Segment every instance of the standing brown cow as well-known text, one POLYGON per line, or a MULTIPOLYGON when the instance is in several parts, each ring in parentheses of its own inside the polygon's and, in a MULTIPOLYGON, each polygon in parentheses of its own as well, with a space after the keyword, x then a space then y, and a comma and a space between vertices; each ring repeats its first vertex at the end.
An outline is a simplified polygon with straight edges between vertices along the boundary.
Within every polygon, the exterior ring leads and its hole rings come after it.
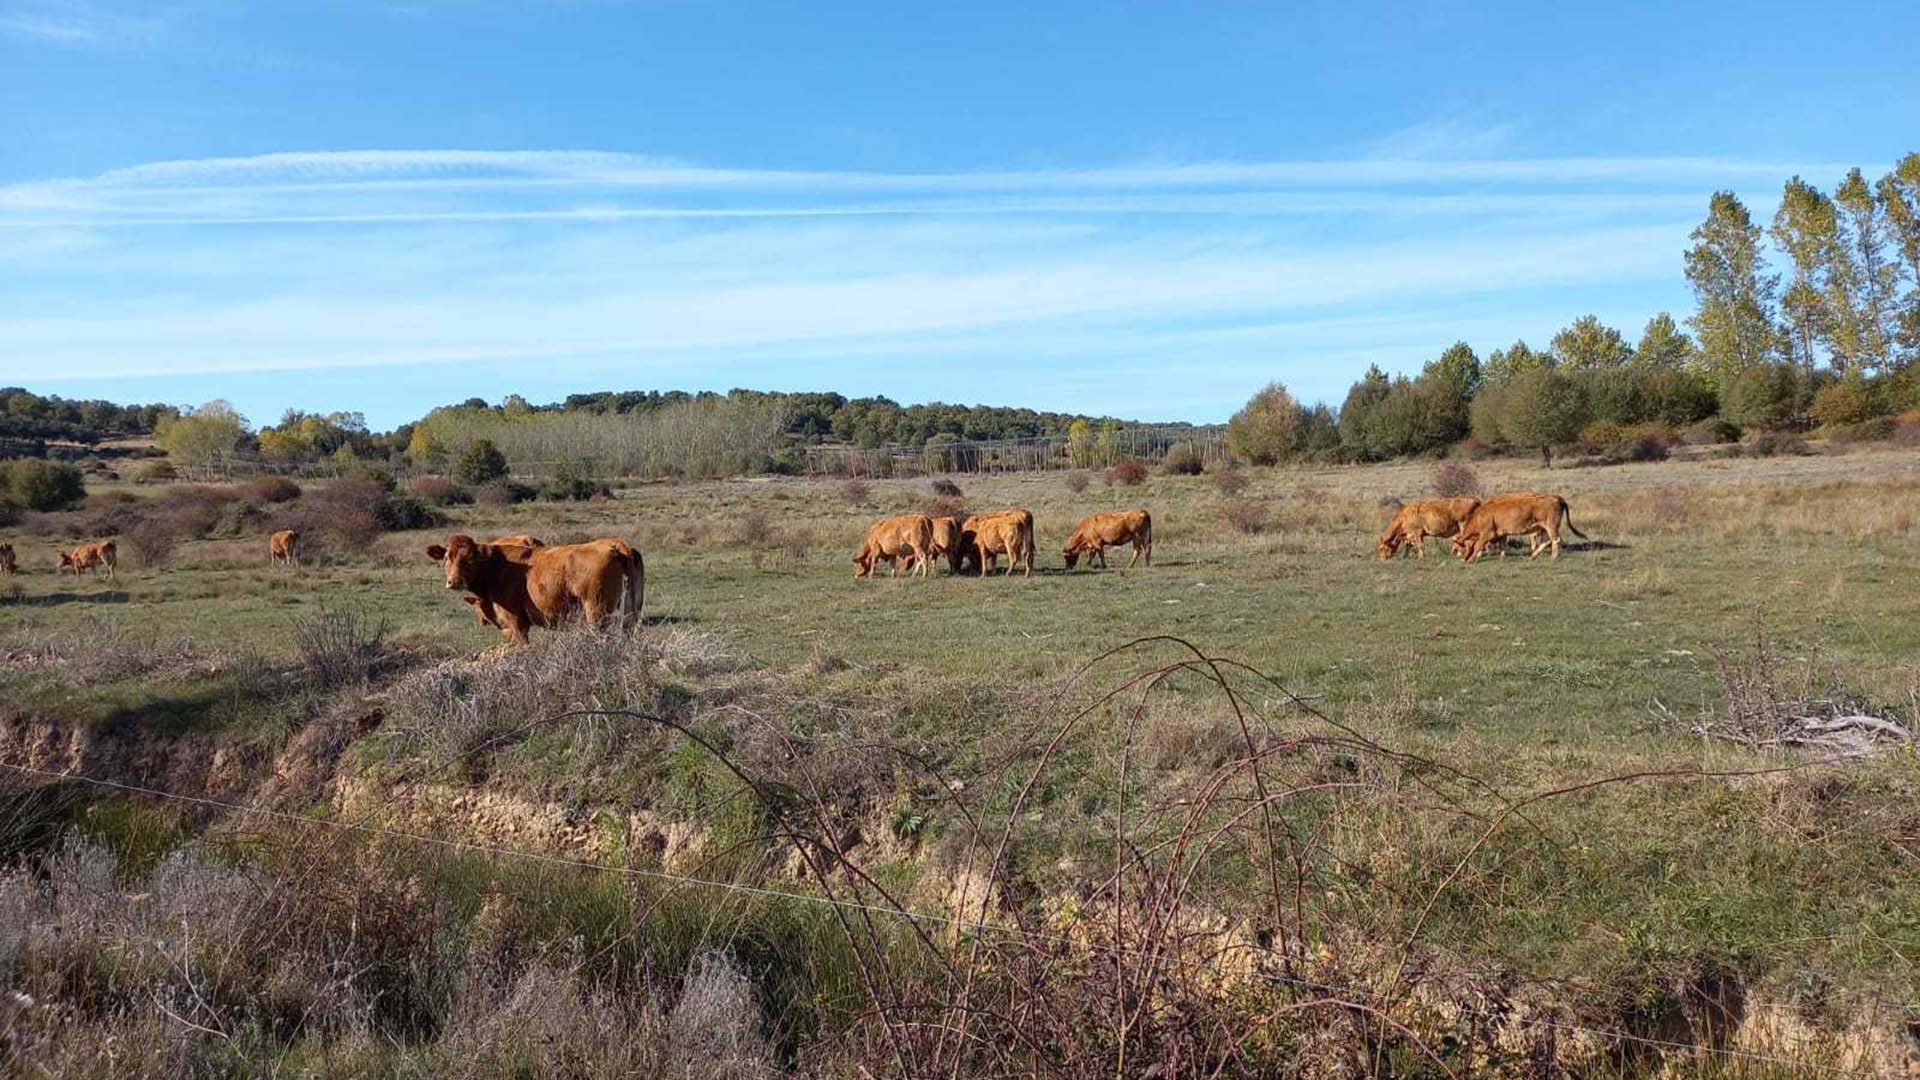
POLYGON ((622 539, 604 538, 577 544, 532 547, 516 544, 483 544, 466 535, 453 535, 445 544, 426 547, 426 555, 446 568, 446 588, 467 592, 472 599, 464 598, 484 622, 500 627, 514 644, 525 644, 529 626, 556 628, 577 613, 597 627, 616 615, 639 620, 644 605, 644 564, 640 554, 622 539))
POLYGON ((1558 557, 1562 522, 1577 537, 1588 539, 1572 522, 1568 503, 1559 495, 1539 495, 1528 493, 1501 494, 1485 501, 1468 517, 1452 540, 1457 553, 1466 562, 1475 561, 1490 546, 1510 536, 1527 536, 1531 544, 1530 558, 1537 558, 1541 551, 1550 547, 1554 560, 1558 557))
POLYGON ((1424 500, 1403 505, 1379 537, 1376 551, 1380 559, 1391 559, 1403 544, 1411 547, 1416 557, 1424 558, 1424 540, 1428 537, 1451 538, 1458 533, 1462 524, 1480 505, 1480 500, 1472 497, 1424 500))
POLYGON ((957 575, 962 570, 965 543, 960 520, 952 516, 932 517, 929 553, 932 558, 945 557, 948 561, 950 572, 957 575))
POLYGON ((269 536, 269 552, 270 562, 293 566, 298 565, 298 546, 300 534, 293 530, 279 530, 269 536))
POLYGON ((1140 509, 1090 515, 1080 522, 1063 551, 1067 569, 1074 569, 1081 555, 1088 554, 1090 567, 1095 563, 1106 569, 1105 548, 1129 542, 1133 548, 1133 556, 1128 565, 1129 570, 1144 557, 1147 566, 1151 567, 1152 537, 1152 520, 1149 511, 1140 509))
POLYGON ((0 544, 0 571, 9 574, 17 573, 17 566, 14 548, 11 544, 0 544))
POLYGON ((106 566, 109 580, 115 580, 117 563, 117 543, 111 540, 81 544, 67 551, 59 553, 56 572, 72 567, 77 579, 82 570, 97 573, 98 567, 106 566))
POLYGON ((998 556, 1003 553, 1009 558, 1008 575, 1024 562, 1026 577, 1031 575, 1035 559, 1033 514, 1022 507, 993 511, 968 517, 961 525, 963 542, 971 548, 979 563, 979 575, 984 576, 993 567, 998 556))
POLYGON ((881 519, 873 523, 866 532, 861 548, 852 559, 856 579, 870 576, 876 564, 884 560, 890 565, 890 576, 897 576, 901 565, 905 565, 910 575, 929 576, 932 542, 932 520, 927 514, 906 514, 881 519))

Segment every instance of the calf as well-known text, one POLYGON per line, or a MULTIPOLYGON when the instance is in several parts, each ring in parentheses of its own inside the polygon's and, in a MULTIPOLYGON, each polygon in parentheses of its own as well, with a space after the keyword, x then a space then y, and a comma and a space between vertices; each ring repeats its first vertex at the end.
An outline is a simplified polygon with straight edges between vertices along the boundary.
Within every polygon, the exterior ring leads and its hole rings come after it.
POLYGON ((279 530, 269 536, 269 561, 277 564, 298 565, 298 545, 300 534, 293 530, 279 530))
POLYGON ((1151 567, 1152 537, 1152 520, 1149 511, 1140 509, 1090 515, 1080 522, 1063 551, 1067 569, 1074 569, 1081 555, 1088 554, 1090 566, 1097 562, 1102 569, 1106 568, 1105 547, 1131 543, 1134 555, 1128 564, 1129 570, 1144 557, 1147 566, 1151 567))
POLYGON ((1391 559, 1403 544, 1409 546, 1417 557, 1424 558, 1424 540, 1428 537, 1451 538, 1458 533, 1462 524, 1481 504, 1477 498, 1462 497, 1419 501, 1402 506, 1379 538, 1376 551, 1380 559, 1391 559))
POLYGON ((881 519, 873 523, 866 532, 860 549, 852 559, 856 579, 870 576, 876 564, 884 560, 890 565, 890 576, 896 576, 903 562, 910 575, 928 576, 932 544, 932 519, 926 514, 905 514, 881 519))
POLYGON ((85 543, 59 553, 56 571, 60 572, 71 566, 77 579, 82 570, 97 573, 99 566, 105 566, 110 580, 115 579, 117 563, 117 543, 111 539, 106 541, 85 543))

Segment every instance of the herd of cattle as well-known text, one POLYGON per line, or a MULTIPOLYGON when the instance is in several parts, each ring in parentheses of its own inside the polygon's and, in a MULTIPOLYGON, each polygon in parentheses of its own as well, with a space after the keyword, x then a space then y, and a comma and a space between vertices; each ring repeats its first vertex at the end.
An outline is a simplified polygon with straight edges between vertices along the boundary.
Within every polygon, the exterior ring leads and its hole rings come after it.
MULTIPOLYGON (((645 576, 642 555, 624 540, 612 537, 552 546, 524 533, 481 542, 461 533, 424 549, 428 558, 444 567, 446 589, 459 592, 480 623, 498 628, 514 645, 526 643, 530 626, 552 628, 577 616, 596 626, 614 618, 638 620, 644 602, 645 576)), ((855 578, 869 577, 881 561, 890 565, 890 575, 929 576, 935 560, 946 559, 951 573, 987 575, 1004 555, 1009 576, 1020 567, 1030 577, 1035 563, 1034 516, 1028 509, 1015 508, 959 517, 906 514, 883 518, 871 524, 853 561, 855 578)), ((1528 538, 1534 559, 1545 549, 1558 558, 1562 525, 1584 540, 1587 536, 1573 525, 1566 499, 1556 494, 1508 493, 1481 500, 1474 498, 1433 499, 1402 505, 1380 536, 1375 550, 1381 559, 1392 559, 1403 547, 1424 558, 1427 538, 1447 539, 1461 559, 1470 563, 1511 536, 1528 538)), ((1153 524, 1149 510, 1136 509, 1088 515, 1073 531, 1062 552, 1067 569, 1074 569, 1082 557, 1104 569, 1106 548, 1130 544, 1134 553, 1128 565, 1152 564, 1153 524)), ((117 544, 112 539, 85 543, 58 553, 57 571, 117 573, 117 544)), ((298 566, 300 534, 284 529, 268 537, 269 561, 298 566)), ((13 546, 0 543, 0 572, 13 573, 18 569, 13 546)))

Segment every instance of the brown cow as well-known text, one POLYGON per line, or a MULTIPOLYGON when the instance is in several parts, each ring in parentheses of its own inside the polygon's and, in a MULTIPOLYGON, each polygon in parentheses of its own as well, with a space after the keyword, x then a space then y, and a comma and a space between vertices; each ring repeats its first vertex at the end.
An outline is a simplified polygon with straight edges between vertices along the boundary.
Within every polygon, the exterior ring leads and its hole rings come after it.
POLYGON ((1008 576, 1024 561, 1026 577, 1031 575, 1035 559, 1033 515, 1024 508, 993 511, 968 517, 961 525, 963 541, 971 549, 979 564, 979 575, 983 576, 993 568, 999 554, 1005 554, 1009 559, 1008 576))
POLYGON ((1081 554, 1088 554, 1090 566, 1097 562, 1102 569, 1107 568, 1104 553, 1106 547, 1129 543, 1133 546, 1133 556, 1128 565, 1129 570, 1144 557, 1147 566, 1151 567, 1152 537, 1152 520, 1149 511, 1143 509, 1092 514, 1082 520, 1069 540, 1063 552, 1067 569, 1074 569, 1081 554))
POLYGON ((852 559, 856 579, 870 576, 877 562, 884 561, 890 565, 890 576, 897 576, 903 562, 910 575, 928 576, 932 545, 932 520, 927 514, 907 514, 880 519, 869 527, 858 552, 852 559))
MULTIPOLYGON (((545 542, 530 534, 513 534, 489 539, 487 544, 500 548, 504 557, 524 561, 531 559, 530 549, 546 547, 545 542)), ((489 602, 468 592, 460 598, 472 609, 480 623, 504 630, 489 602)))
POLYGON ((1553 558, 1557 559, 1560 546, 1560 528, 1563 522, 1578 538, 1588 539, 1572 522, 1567 501, 1559 495, 1540 495, 1528 493, 1501 494, 1485 501, 1462 524, 1452 541, 1456 551, 1465 562, 1475 561, 1490 546, 1510 536, 1526 536, 1531 543, 1530 558, 1537 558, 1541 550, 1551 547, 1553 558))
POLYGON ((97 573, 97 568, 103 565, 107 568, 109 581, 116 577, 117 557, 117 543, 111 540, 81 544, 67 551, 59 553, 56 572, 72 567, 76 577, 84 570, 97 573))
POLYGON ((453 535, 446 544, 426 547, 426 555, 446 568, 446 588, 464 591, 476 599, 466 601, 484 621, 500 627, 514 644, 527 643, 529 626, 556 628, 577 612, 593 625, 601 625, 616 614, 638 620, 644 603, 644 564, 640 554, 622 539, 604 538, 578 544, 543 546, 481 544, 467 535, 453 535))
POLYGON ((291 565, 298 565, 298 544, 300 534, 293 530, 279 530, 269 536, 269 550, 270 562, 291 565))
POLYGON ((929 553, 932 558, 946 557, 952 574, 959 574, 962 568, 965 544, 960 520, 952 516, 933 517, 929 553))
POLYGON ((0 544, 0 571, 9 574, 17 573, 17 567, 15 551, 11 544, 0 544))
POLYGON ((1424 540, 1428 537, 1450 538, 1457 534, 1461 525, 1480 505, 1480 500, 1471 497, 1419 501, 1402 506, 1378 539, 1377 553, 1381 559, 1391 559, 1403 544, 1409 546, 1417 557, 1424 558, 1424 540))

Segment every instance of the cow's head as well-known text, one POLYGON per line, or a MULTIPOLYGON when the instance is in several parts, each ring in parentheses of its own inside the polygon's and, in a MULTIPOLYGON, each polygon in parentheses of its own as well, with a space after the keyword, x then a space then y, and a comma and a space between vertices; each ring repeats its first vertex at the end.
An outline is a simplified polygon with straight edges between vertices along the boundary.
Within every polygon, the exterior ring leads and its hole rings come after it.
POLYGON ((1398 551, 1404 539, 1399 529, 1389 527, 1379 538, 1376 548, 1376 555, 1383 560, 1391 560, 1398 551))
POLYGON ((860 578, 867 576, 872 571, 873 559, 865 547, 851 559, 854 569, 854 578, 860 578))
POLYGON ((1463 529, 1450 538, 1456 553, 1464 561, 1470 561, 1486 543, 1486 539, 1478 534, 1471 534, 1463 529))
POLYGON ((446 574, 445 587, 450 590, 471 590, 479 579, 479 571, 488 551, 469 535, 457 534, 449 537, 446 545, 429 545, 424 551, 428 558, 443 565, 446 574))
POLYGON ((1074 569, 1085 547, 1077 537, 1070 540, 1063 550, 1065 565, 1068 570, 1074 569))
POLYGON ((57 554, 57 569, 63 568, 76 565, 73 554, 67 551, 62 551, 57 554))

